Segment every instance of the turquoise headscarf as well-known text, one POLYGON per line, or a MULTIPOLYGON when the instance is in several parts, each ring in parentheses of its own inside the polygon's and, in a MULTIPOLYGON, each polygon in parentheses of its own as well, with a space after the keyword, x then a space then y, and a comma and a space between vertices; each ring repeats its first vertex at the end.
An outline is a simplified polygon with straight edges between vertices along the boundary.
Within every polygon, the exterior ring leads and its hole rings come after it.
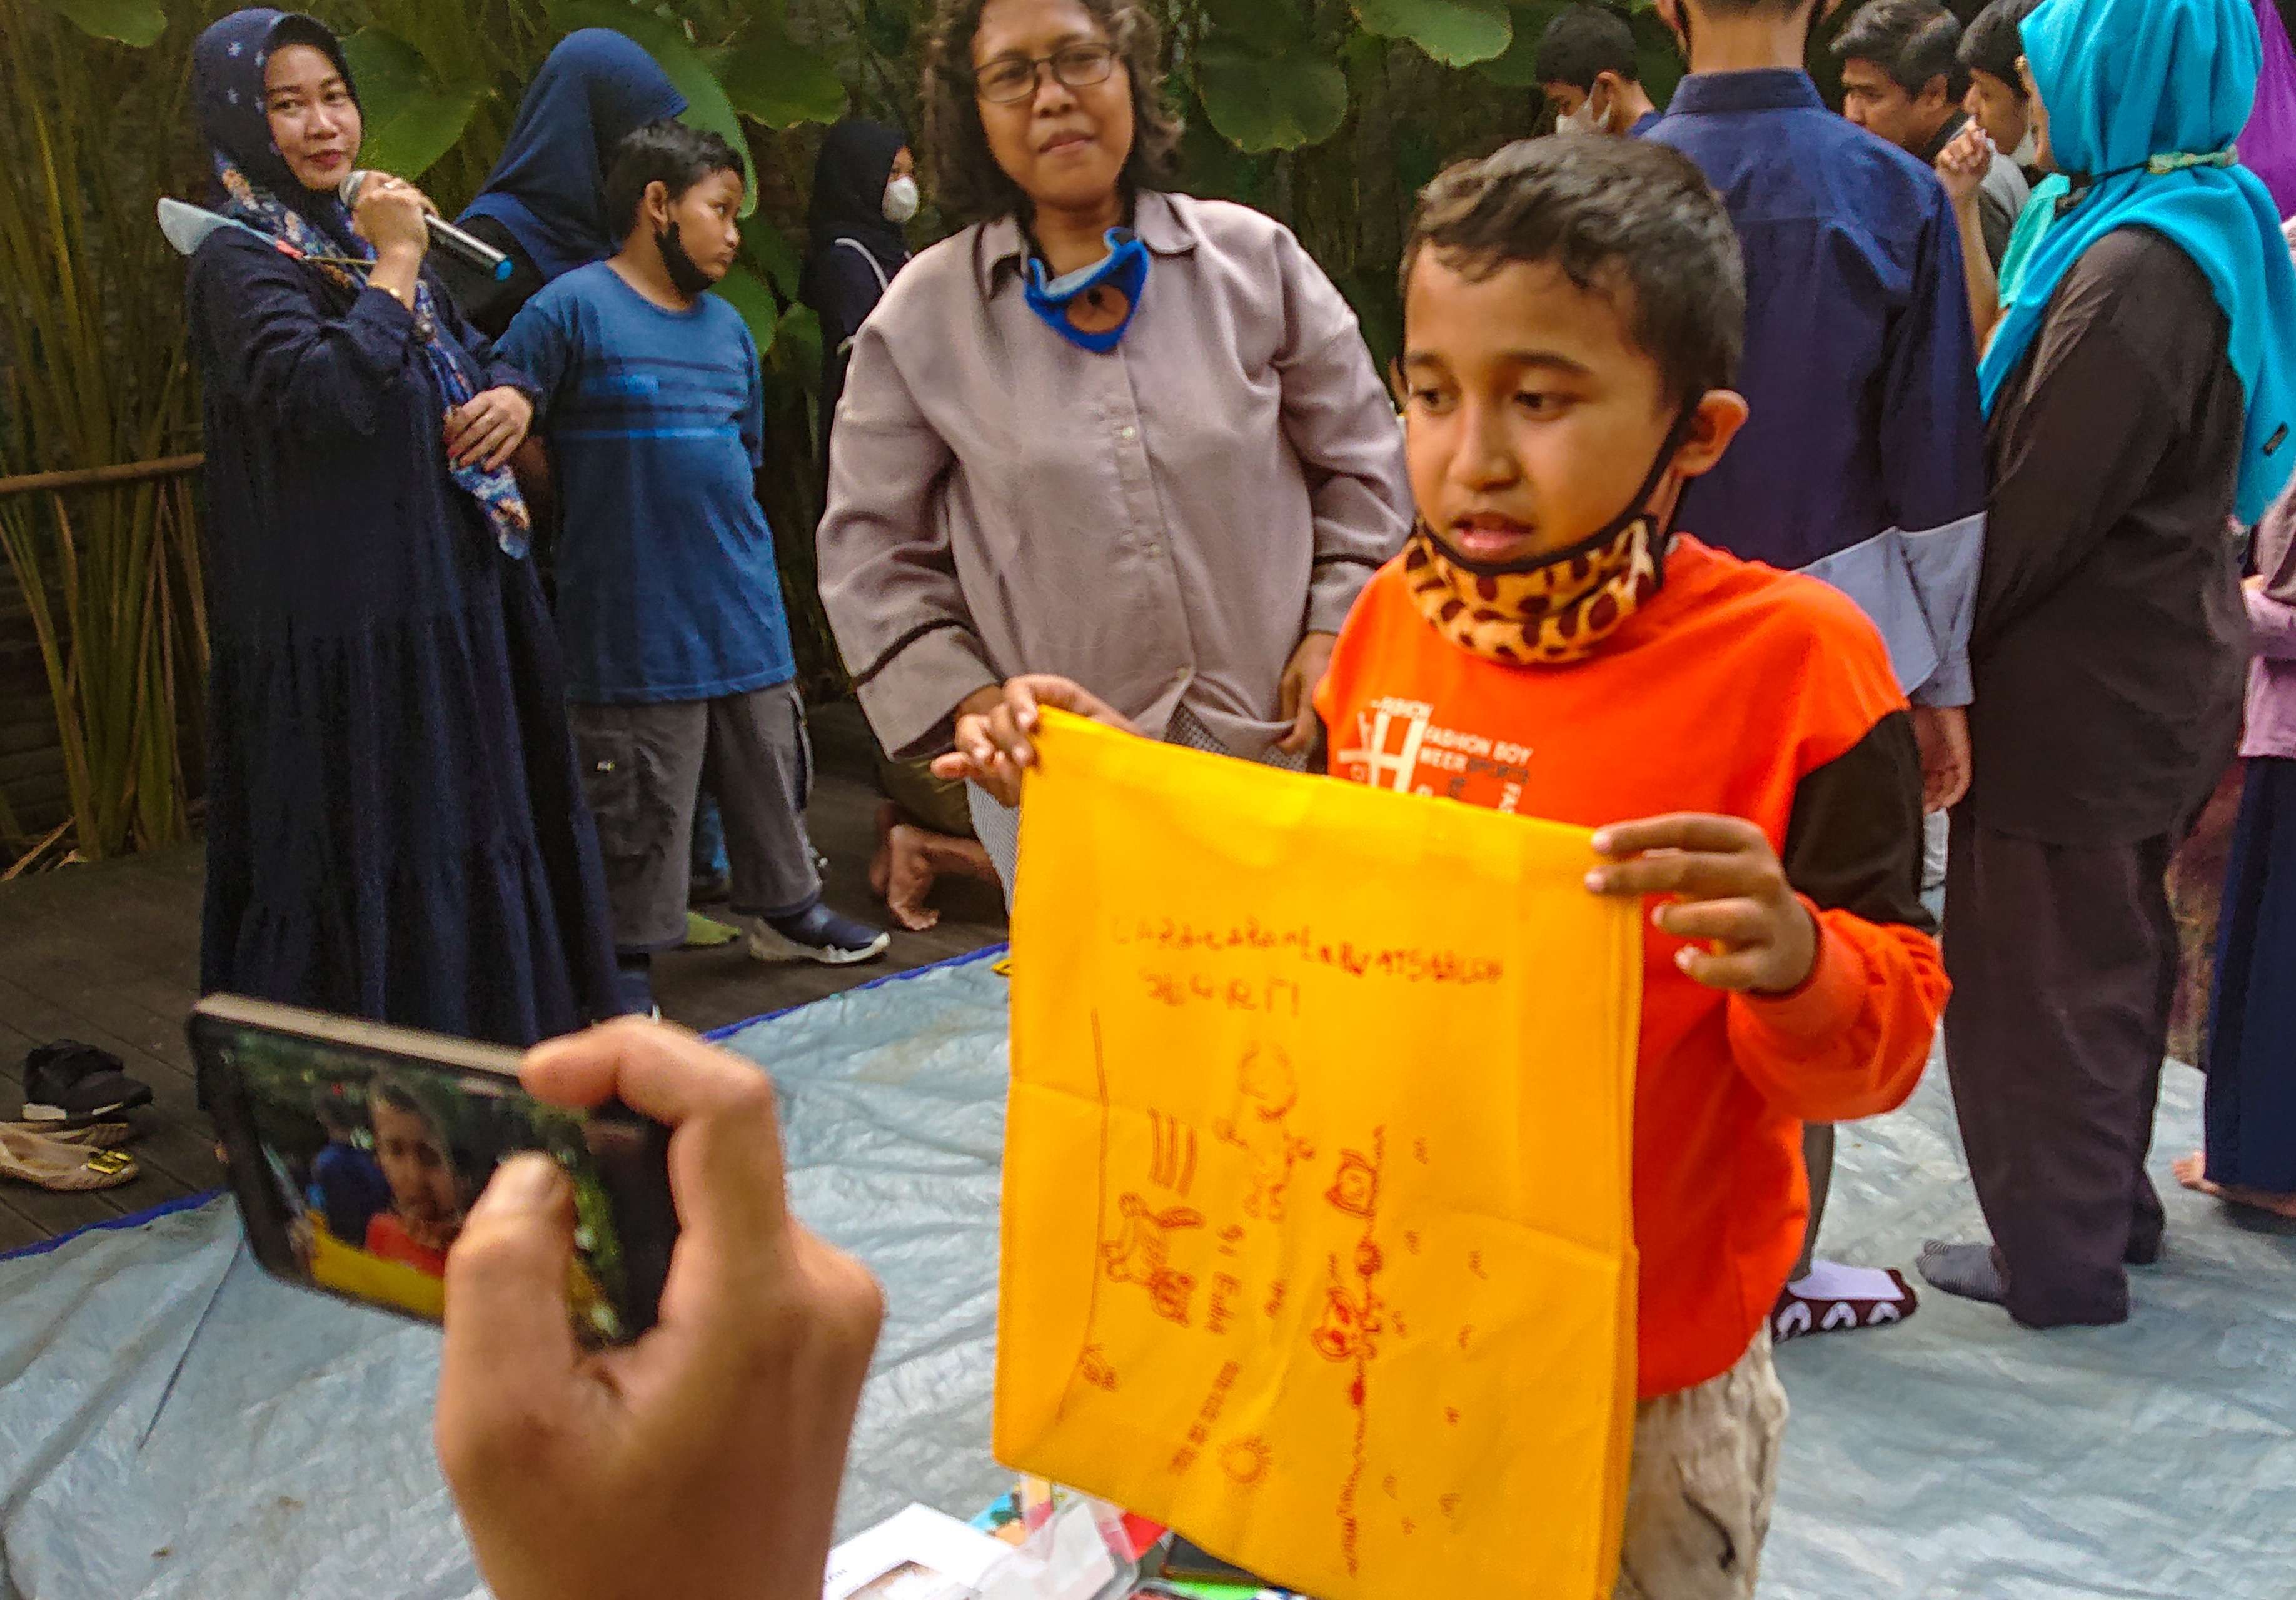
POLYGON ((2046 0, 2023 23, 2021 36, 2047 119, 2054 164, 2075 178, 2078 199, 2045 237, 1983 362, 1980 378, 1988 414, 2033 343, 2061 281, 2088 249, 2113 231, 2136 226, 2158 232, 2187 253, 2204 273, 2230 325, 2228 355, 2248 401, 2235 514, 2246 524, 2260 521, 2296 466, 2296 377, 2289 352, 2296 341, 2296 275, 2276 209, 2262 180, 2235 163, 2233 145, 2252 112, 2261 62, 2260 32, 2249 0, 2046 0))

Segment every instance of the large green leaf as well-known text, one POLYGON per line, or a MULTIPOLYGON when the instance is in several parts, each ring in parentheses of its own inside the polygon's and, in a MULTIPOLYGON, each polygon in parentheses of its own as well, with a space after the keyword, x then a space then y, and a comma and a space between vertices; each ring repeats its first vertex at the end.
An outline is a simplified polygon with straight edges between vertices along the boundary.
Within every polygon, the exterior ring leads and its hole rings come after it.
POLYGON ((798 296, 803 264, 801 256, 788 236, 764 215, 758 215, 742 224, 743 249, 752 266, 762 270, 774 289, 784 301, 794 301, 798 296))
POLYGON ((1541 86, 1536 66, 1540 43, 1546 28, 1571 0, 1534 0, 1512 6, 1513 41, 1503 53, 1477 66, 1477 73, 1504 86, 1530 89, 1541 86))
POLYGON ((1354 9, 1366 29, 1382 36, 1411 40, 1435 60, 1452 65, 1466 65, 1494 59, 1508 49, 1513 36, 1508 0, 1353 0, 1354 9))
POLYGON ((1231 40, 1263 55, 1277 55, 1308 44, 1312 34, 1308 19, 1296 0, 1205 0, 1205 11, 1215 36, 1231 40))
POLYGON ((413 179, 425 173, 460 141, 486 91, 480 87, 440 86, 414 46, 380 28, 369 27, 341 41, 358 91, 365 131, 358 158, 364 166, 413 179))
POLYGON ((736 265, 713 291, 740 313, 750 331, 762 361, 771 353, 776 336, 781 315, 780 306, 770 288, 747 268, 736 265))
POLYGON ((159 0, 43 0, 48 7, 94 37, 122 42, 138 48, 156 44, 167 29, 167 15, 159 0))
POLYGON ((803 305, 792 305, 783 313, 776 331, 774 357, 775 368, 799 383, 802 391, 809 392, 819 386, 824 357, 822 331, 817 315, 803 305))
POLYGON ((1196 88, 1214 128, 1245 152, 1312 146, 1333 136, 1346 119, 1349 100, 1346 76, 1333 62, 1314 58, 1303 51, 1269 57, 1216 37, 1207 41, 1200 53, 1196 88))
POLYGON ((1202 112, 1200 96, 1185 123, 1181 144, 1182 186, 1187 193, 1210 198, 1231 200, 1264 208, 1267 203, 1268 182, 1277 158, 1272 154, 1247 155, 1227 141, 1202 112))
POLYGON ((718 76, 731 103, 738 111, 774 128, 783 129, 807 123, 832 123, 844 114, 847 105, 846 88, 830 61, 796 43, 783 26, 762 20, 747 31, 738 47, 722 62, 718 76))
POLYGON ((718 78, 679 24, 616 0, 547 0, 546 9, 553 21, 570 32, 589 26, 619 30, 644 48, 690 103, 682 119, 689 126, 725 136, 743 160, 745 193, 741 216, 751 216, 758 197, 753 160, 737 113, 718 78))

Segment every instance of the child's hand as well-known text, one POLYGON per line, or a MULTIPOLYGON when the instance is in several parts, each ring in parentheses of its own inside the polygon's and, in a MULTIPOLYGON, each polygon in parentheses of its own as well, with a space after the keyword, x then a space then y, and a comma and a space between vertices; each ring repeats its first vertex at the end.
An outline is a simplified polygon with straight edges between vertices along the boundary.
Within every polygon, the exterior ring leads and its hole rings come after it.
POLYGON ((1944 149, 1934 162, 1936 172, 1956 209, 1975 204, 1994 156, 1994 145, 1980 126, 1972 120, 1944 149))
POLYGON ((1792 889, 1767 836, 1750 821, 1717 816, 1677 815, 1611 826, 1595 834, 1594 848, 1616 864, 1588 873, 1587 888, 1597 894, 1622 897, 1667 896, 1652 918, 1661 931, 1714 947, 1710 952, 1693 945, 1677 956, 1681 969, 1698 982, 1720 989, 1763 995, 1789 994, 1808 981, 1816 964, 1819 931, 1815 919, 1792 889))
POLYGON ((1058 677, 1037 675, 1013 678, 1001 688, 981 690, 960 704, 955 719, 955 751, 931 763, 934 775, 946 780, 972 782, 1008 808, 1020 804, 1022 772, 1037 759, 1032 736, 1042 724, 1038 708, 1047 705, 1131 734, 1139 732, 1128 719, 1076 683, 1058 677))

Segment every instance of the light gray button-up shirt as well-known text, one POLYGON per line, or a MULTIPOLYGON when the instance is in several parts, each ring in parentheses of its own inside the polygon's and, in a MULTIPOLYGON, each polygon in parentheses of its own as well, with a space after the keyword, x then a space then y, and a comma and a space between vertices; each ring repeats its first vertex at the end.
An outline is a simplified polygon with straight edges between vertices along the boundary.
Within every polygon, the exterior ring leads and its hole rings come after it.
POLYGON ((889 753, 907 759, 948 748, 954 708, 972 692, 1026 672, 1075 678, 1159 736, 1183 704, 1235 755, 1258 758, 1287 729, 1278 720, 1279 680, 1305 634, 1336 631, 1371 572, 1399 551, 1411 522, 1401 433, 1349 305, 1287 229, 1241 205, 1149 192, 1139 196, 1135 226, 1154 260, 1136 319, 1115 353, 1087 354, 1046 324, 1023 299, 1024 236, 1013 218, 972 227, 916 258, 859 332, 834 431, 828 510, 818 533, 822 596, 864 706, 889 753))

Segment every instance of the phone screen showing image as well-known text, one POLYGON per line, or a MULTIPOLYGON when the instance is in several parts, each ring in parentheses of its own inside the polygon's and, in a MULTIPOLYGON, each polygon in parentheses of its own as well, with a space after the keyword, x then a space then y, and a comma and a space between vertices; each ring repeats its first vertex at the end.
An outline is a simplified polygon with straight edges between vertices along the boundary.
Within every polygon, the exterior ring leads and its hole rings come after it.
POLYGON ((191 1027, 204 1092, 224 1138, 236 1194, 257 1257, 273 1274, 304 1286, 430 1321, 443 1317, 447 1256, 496 1166, 522 1151, 549 1154, 568 1175, 575 1194, 577 1247, 567 1285, 577 1336, 592 1347, 626 1342, 652 1326, 676 1226, 667 1187, 666 1129, 624 1110, 585 1113, 542 1104, 515 1081, 516 1054, 240 1002, 205 1004, 191 1027), (212 1014, 218 1008, 276 1013, 267 1025, 212 1014))

